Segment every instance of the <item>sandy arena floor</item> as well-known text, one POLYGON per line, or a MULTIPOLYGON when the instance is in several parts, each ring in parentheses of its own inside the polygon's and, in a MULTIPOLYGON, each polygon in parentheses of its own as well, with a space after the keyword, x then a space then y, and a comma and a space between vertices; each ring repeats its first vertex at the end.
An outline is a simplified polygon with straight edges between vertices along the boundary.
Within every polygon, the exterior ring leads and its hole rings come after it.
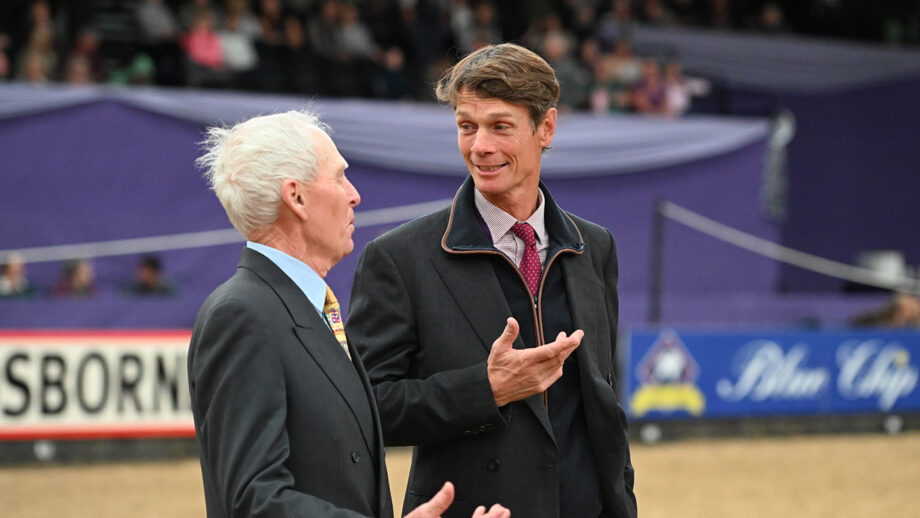
MULTIPOLYGON (((679 518, 871 517, 888 518, 916 516, 920 495, 920 433, 914 432, 896 436, 872 435, 825 436, 689 441, 633 447, 633 460, 636 467, 640 515, 644 518, 679 518)), ((0 468, 0 515, 4 518, 104 518, 108 517, 165 518, 204 517, 204 504, 197 460, 176 462, 54 467, 0 468)), ((396 504, 400 506, 407 475, 409 454, 407 450, 390 450, 388 464, 396 504)))

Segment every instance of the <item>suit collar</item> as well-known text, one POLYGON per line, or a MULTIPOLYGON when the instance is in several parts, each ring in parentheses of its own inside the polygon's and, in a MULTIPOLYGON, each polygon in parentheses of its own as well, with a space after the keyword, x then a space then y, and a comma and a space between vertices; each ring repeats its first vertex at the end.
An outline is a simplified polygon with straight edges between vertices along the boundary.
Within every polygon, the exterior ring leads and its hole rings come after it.
MULTIPOLYGON (((475 185, 471 176, 468 176, 456 194, 451 207, 447 227, 441 240, 442 248, 449 253, 496 252, 487 231, 483 230, 483 223, 475 206, 475 185)), ((579 229, 570 216, 560 209, 543 183, 540 181, 539 187, 543 194, 545 206, 544 219, 550 242, 548 257, 563 250, 581 253, 584 248, 584 242, 579 229)))

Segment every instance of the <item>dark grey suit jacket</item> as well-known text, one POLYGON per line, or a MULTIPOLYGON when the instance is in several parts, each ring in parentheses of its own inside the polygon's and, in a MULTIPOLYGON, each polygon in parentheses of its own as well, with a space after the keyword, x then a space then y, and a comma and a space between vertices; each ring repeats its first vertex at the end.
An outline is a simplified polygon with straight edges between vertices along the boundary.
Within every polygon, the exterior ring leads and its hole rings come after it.
POLYGON ((237 273, 209 296, 197 316, 188 357, 188 372, 208 517, 311 517, 352 518, 372 516, 391 517, 392 513, 378 414, 367 377, 358 355, 352 350, 353 363, 349 361, 334 336, 300 289, 271 260, 248 248, 243 250, 237 273))
MULTIPOLYGON (((557 518, 559 511, 556 445, 548 415, 540 394, 498 409, 487 376, 486 362, 494 340, 501 334, 510 311, 493 266, 497 254, 473 211, 472 182, 467 179, 450 208, 418 219, 376 238, 365 249, 359 262, 350 302, 348 334, 368 368, 381 413, 386 445, 416 445, 404 511, 431 497, 445 479, 453 481, 457 489, 455 502, 444 517, 468 517, 476 505, 502 503, 516 516, 531 518, 557 518)), ((617 262, 613 238, 608 230, 559 210, 546 190, 547 224, 575 252, 559 254, 552 268, 561 268, 574 326, 586 332, 577 353, 589 439, 596 458, 604 505, 609 518, 624 518, 637 516, 625 414, 617 402, 615 358, 617 331, 617 262)), ((519 337, 514 347, 524 347, 519 337)))

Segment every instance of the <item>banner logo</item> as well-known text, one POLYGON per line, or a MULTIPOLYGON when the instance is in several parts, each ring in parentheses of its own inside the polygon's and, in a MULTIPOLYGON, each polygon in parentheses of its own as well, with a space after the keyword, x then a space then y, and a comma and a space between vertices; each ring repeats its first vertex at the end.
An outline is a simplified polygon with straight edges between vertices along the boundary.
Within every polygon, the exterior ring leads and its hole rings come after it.
POLYGON ((699 366, 675 332, 671 330, 664 330, 636 367, 636 375, 640 385, 631 398, 630 405, 633 414, 638 418, 651 411, 670 412, 683 411, 695 416, 702 415, 705 409, 705 397, 695 382, 699 375, 699 366))

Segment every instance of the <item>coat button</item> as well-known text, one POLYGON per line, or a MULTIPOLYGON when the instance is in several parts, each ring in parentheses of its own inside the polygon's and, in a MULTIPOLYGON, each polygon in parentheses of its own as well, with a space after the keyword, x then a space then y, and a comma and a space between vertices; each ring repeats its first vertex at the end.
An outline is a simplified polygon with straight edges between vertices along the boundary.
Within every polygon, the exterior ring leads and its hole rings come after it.
POLYGON ((492 472, 495 472, 499 470, 501 465, 501 460, 496 458, 497 459, 490 459, 487 463, 487 469, 492 472))
POLYGON ((607 383, 612 386, 613 380, 612 374, 607 374, 606 379, 607 383))
POLYGON ((354 463, 358 463, 360 460, 360 454, 356 451, 352 451, 351 454, 351 458, 354 463))

